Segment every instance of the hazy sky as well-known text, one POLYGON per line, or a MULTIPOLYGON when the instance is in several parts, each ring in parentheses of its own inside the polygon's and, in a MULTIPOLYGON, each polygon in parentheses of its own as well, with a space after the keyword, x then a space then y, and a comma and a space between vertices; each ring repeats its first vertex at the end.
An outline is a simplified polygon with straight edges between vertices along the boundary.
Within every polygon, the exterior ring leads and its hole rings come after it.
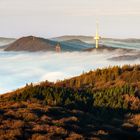
POLYGON ((106 37, 111 37, 124 38, 133 37, 140 38, 140 0, 0 0, 0 36, 11 37, 18 37, 28 35, 33 35, 45 37, 50 37, 69 34, 78 35, 78 34, 87 35, 95 35, 95 22, 98 18, 100 25, 100 32, 101 36, 106 37))

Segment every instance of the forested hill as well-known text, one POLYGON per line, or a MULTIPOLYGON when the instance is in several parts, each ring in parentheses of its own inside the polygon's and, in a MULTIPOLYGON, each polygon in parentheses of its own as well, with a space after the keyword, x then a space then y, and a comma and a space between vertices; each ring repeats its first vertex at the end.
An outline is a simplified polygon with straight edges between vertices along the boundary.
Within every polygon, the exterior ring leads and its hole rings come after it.
POLYGON ((140 87, 140 65, 135 65, 133 66, 129 65, 125 65, 121 67, 117 66, 111 67, 110 68, 98 69, 97 70, 84 73, 84 71, 82 75, 81 75, 67 80, 58 82, 57 85, 76 88, 89 88, 91 87, 93 89, 100 89, 113 87, 120 86, 120 87, 126 84, 134 85, 136 87, 140 87))
POLYGON ((130 66, 131 65, 126 65, 122 67, 117 66, 108 68, 100 69, 86 73, 84 73, 80 76, 76 77, 63 81, 57 82, 58 83, 43 82, 38 85, 31 84, 26 86, 11 93, 4 94, 0 98, 0 139, 24 139, 31 140, 60 139, 75 140, 79 139, 86 140, 84 139, 111 140, 139 140, 140 136, 140 65, 130 66))

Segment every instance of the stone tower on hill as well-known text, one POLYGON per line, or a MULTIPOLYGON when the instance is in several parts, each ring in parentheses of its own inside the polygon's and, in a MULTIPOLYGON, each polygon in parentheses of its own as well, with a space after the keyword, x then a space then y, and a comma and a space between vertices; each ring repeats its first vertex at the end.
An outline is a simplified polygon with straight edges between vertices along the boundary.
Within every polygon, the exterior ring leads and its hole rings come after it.
POLYGON ((58 43, 55 48, 56 52, 61 52, 61 47, 60 43, 58 43))

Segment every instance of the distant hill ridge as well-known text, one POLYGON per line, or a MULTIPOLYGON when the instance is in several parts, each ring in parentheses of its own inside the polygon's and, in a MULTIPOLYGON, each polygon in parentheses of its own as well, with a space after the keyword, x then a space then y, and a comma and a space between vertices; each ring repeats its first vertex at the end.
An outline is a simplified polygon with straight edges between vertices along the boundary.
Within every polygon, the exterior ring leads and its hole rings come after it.
POLYGON ((77 35, 66 35, 64 36, 57 37, 55 38, 51 38, 52 40, 65 41, 69 40, 73 40, 77 39, 82 41, 85 40, 90 40, 94 38, 91 36, 77 35))
MULTIPOLYGON (((33 36, 26 36, 28 37, 23 37, 19 39, 18 39, 14 42, 9 42, 10 44, 4 47, 5 49, 5 51, 27 51, 31 52, 44 51, 55 51, 55 48, 58 43, 61 45, 61 50, 64 51, 84 51, 82 50, 93 51, 95 48, 95 43, 92 36, 65 36, 49 39, 42 38, 33 36)), ((100 44, 104 44, 101 46, 104 46, 97 50, 99 51, 104 50, 104 48, 110 51, 115 49, 112 48, 120 48, 126 47, 127 43, 134 43, 138 44, 140 41, 139 39, 118 39, 106 38, 102 38, 100 44), (116 46, 117 44, 117 47, 116 46)), ((132 49, 132 47, 129 48, 132 49)))
POLYGON ((27 51, 31 52, 44 51, 55 51, 55 48, 58 43, 62 46, 61 47, 62 51, 80 51, 84 49, 92 47, 92 45, 86 43, 81 41, 82 40, 76 39, 75 39, 64 41, 58 41, 42 38, 37 37, 33 36, 26 36, 28 37, 23 37, 17 40, 11 44, 7 45, 9 46, 4 50, 7 51, 27 51))
MULTIPOLYGON (((66 36, 61 36, 53 38, 50 39, 55 40, 64 41, 69 40, 78 39, 82 41, 85 40, 85 41, 88 40, 86 41, 90 40, 94 40, 94 36, 90 36, 78 35, 64 35, 66 36)), ((131 42, 140 42, 140 39, 138 38, 123 38, 125 39, 121 38, 123 39, 119 38, 108 38, 102 37, 102 40, 112 40, 116 41, 131 42)))

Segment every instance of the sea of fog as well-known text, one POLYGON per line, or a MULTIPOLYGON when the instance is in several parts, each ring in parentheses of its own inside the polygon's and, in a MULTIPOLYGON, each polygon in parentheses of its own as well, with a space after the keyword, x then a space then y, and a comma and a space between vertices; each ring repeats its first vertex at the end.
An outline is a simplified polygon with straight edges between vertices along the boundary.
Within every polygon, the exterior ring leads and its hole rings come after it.
POLYGON ((91 70, 93 70, 97 68, 101 68, 115 65, 132 64, 138 64, 140 60, 132 61, 111 61, 107 59, 110 58, 116 55, 116 52, 109 53, 107 52, 102 53, 92 52, 67 52, 63 53, 41 52, 36 53, 14 52, 5 52, 2 50, 0 50, 0 93, 3 93, 14 90, 23 86, 27 83, 35 82, 36 83, 46 80, 53 81, 61 80, 75 76, 82 74, 83 72, 87 72, 91 70))

